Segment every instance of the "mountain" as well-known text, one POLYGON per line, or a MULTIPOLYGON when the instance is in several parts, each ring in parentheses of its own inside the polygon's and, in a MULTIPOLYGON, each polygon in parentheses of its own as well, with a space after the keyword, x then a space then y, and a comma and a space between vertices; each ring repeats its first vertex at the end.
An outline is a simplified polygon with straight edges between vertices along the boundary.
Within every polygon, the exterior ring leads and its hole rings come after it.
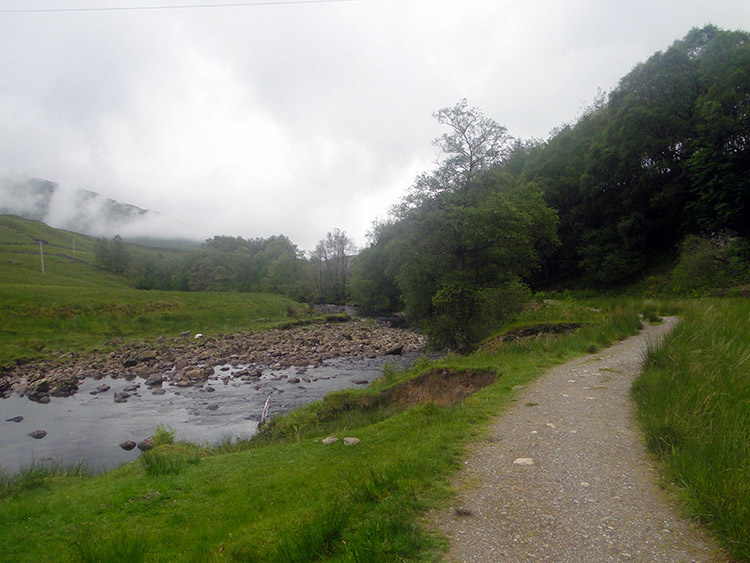
POLYGON ((190 237, 189 227, 163 214, 112 200, 92 191, 64 187, 50 181, 36 178, 22 179, 0 178, 0 214, 10 214, 42 222, 54 227, 96 237, 112 238, 117 234, 126 240, 152 246, 184 248, 197 245, 197 237, 190 237))

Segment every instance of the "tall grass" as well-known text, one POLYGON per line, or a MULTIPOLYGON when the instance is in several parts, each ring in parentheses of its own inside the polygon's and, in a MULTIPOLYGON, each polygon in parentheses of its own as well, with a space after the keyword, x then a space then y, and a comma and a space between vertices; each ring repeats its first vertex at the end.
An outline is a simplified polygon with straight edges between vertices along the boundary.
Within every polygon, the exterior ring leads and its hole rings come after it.
POLYGON ((649 447, 663 462, 670 478, 680 486, 680 494, 689 512, 707 525, 734 556, 750 562, 750 303, 746 300, 702 300, 690 302, 684 309, 683 320, 660 348, 649 352, 644 372, 634 385, 633 393, 649 447))
POLYGON ((0 499, 21 492, 49 485, 54 478, 60 478, 83 477, 90 474, 82 462, 70 465, 33 463, 17 473, 11 474, 0 472, 0 499))

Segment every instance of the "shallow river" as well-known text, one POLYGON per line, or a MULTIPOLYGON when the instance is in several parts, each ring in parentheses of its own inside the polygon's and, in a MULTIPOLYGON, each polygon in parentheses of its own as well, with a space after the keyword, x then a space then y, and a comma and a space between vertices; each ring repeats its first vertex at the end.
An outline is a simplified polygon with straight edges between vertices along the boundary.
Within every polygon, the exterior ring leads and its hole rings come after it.
POLYGON ((231 375, 247 366, 219 366, 202 387, 181 388, 164 383, 165 395, 154 395, 143 379, 86 379, 74 396, 61 398, 52 397, 49 404, 39 404, 17 395, 0 401, 0 471, 14 472, 33 463, 71 464, 82 461, 89 470, 97 473, 137 458, 140 450, 124 451, 118 444, 128 440, 138 442, 150 436, 158 424, 174 428, 177 439, 200 443, 212 443, 230 438, 248 437, 255 433, 266 400, 270 394, 270 416, 288 411, 301 405, 320 399, 330 392, 363 384, 362 380, 371 381, 379 376, 385 362, 395 362, 402 366, 410 365, 419 354, 413 353, 396 357, 392 356, 358 360, 330 360, 320 366, 303 369, 268 370, 258 379, 247 381, 236 379, 231 375), (125 403, 114 403, 114 393, 138 385, 125 403), (38 430, 47 431, 45 438, 35 439, 28 435, 38 430), (112 388, 102 393, 90 394, 104 383, 112 388), (7 419, 23 416, 22 422, 12 422, 7 419), (289 382, 289 378, 300 378, 298 383, 289 382))

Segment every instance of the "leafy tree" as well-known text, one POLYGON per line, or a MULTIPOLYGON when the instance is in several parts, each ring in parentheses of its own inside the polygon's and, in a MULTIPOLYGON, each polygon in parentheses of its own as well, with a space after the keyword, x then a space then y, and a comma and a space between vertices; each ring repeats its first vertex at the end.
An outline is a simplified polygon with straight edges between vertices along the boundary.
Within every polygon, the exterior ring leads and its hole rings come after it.
POLYGON ((525 298, 527 292, 518 278, 530 273, 539 264, 540 252, 555 241, 556 215, 544 202, 539 189, 533 184, 521 181, 503 169, 503 165, 513 153, 514 143, 502 127, 462 100, 456 106, 435 112, 435 118, 449 127, 449 132, 435 141, 446 154, 434 171, 420 175, 409 192, 393 212, 393 219, 376 230, 375 239, 358 264, 358 280, 356 285, 382 301, 386 294, 374 292, 372 287, 382 282, 383 276, 391 277, 400 291, 408 317, 421 325, 436 345, 466 350, 485 335, 525 298))
POLYGON ((317 288, 317 300, 340 303, 346 300, 348 287, 347 282, 352 256, 356 251, 355 245, 345 232, 337 228, 332 232, 328 232, 325 238, 319 241, 311 255, 311 262, 314 269, 317 288))
POLYGON ((125 274, 131 261, 131 259, 123 240, 118 234, 111 241, 101 238, 97 240, 94 247, 95 265, 104 270, 120 275, 125 274))

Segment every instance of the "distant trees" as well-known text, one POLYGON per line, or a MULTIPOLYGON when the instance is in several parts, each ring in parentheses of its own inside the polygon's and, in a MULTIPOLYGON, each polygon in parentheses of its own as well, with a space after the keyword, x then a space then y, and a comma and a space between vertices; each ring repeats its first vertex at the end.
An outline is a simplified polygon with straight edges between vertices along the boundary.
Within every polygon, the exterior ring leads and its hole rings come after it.
POLYGON ((120 275, 125 274, 130 264, 130 256, 123 240, 118 234, 111 240, 101 238, 97 239, 94 247, 95 265, 101 269, 107 271, 120 275))
POLYGON ((314 274, 316 294, 317 300, 321 301, 339 303, 346 299, 348 290, 347 284, 351 261, 356 251, 355 245, 345 232, 337 228, 332 232, 328 232, 325 238, 318 242, 315 249, 311 254, 310 259, 314 274))

